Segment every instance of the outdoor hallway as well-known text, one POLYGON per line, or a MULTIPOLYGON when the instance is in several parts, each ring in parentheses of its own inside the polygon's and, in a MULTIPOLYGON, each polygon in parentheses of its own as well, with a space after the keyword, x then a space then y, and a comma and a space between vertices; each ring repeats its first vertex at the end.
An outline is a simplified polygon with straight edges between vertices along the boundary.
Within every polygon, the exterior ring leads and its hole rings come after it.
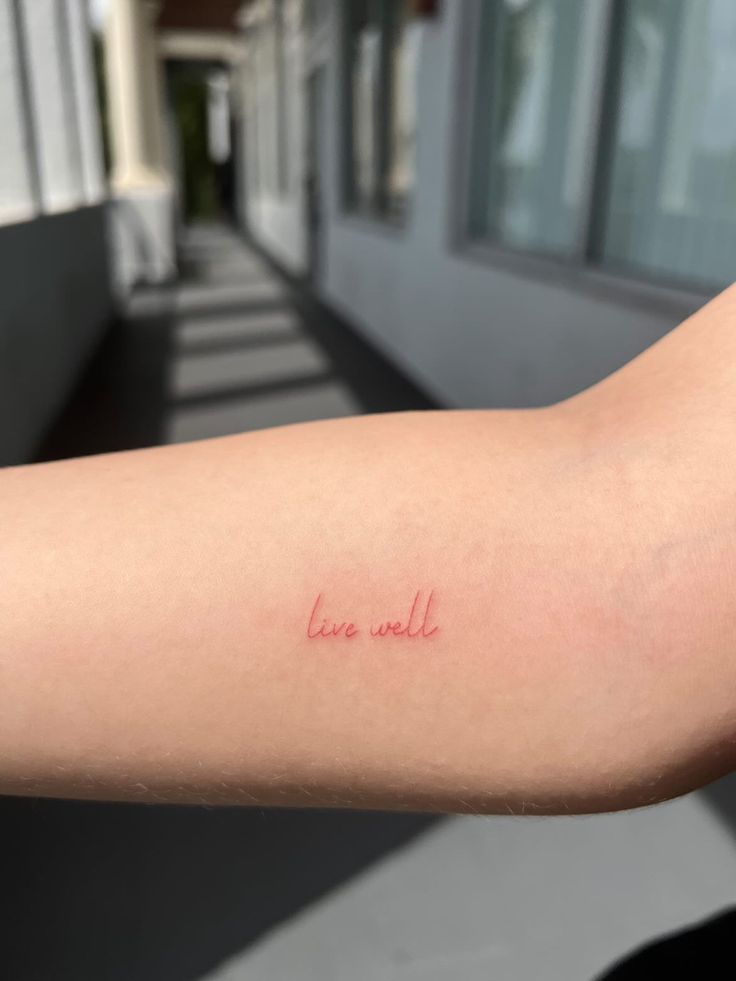
MULTIPOLYGON (((20 981, 197 981, 231 959, 246 957, 255 943, 435 824, 435 819, 416 815, 259 809, 142 806, 0 797, 0 898, 6 911, 0 929, 3 960, 0 975, 20 981)), ((369 412, 432 407, 424 395, 349 328, 272 270, 230 227, 203 224, 185 231, 181 247, 181 281, 172 285, 138 288, 90 361, 68 403, 48 433, 36 459, 45 460, 198 439, 305 420, 369 412)))
POLYGON ((68 405, 48 434, 38 458, 43 460, 200 439, 290 423, 362 413, 432 408, 432 401, 378 353, 310 297, 306 290, 288 283, 224 224, 202 224, 186 229, 181 245, 181 280, 173 285, 139 288, 130 296, 125 315, 111 330, 87 368, 68 405))
MULTIPOLYGON (((640 4, 316 0, 0 0, 0 118, 4 140, 0 176, 0 420, 0 463, 6 465, 174 443, 318 418, 431 407, 430 391, 445 405, 470 408, 550 405, 605 377, 657 340, 734 278, 736 206, 727 192, 736 180, 736 3, 640 4), (253 248, 229 225, 199 224, 176 236, 176 211, 189 215, 229 214, 252 235, 253 248), (280 274, 268 257, 282 257, 293 271, 318 270, 316 292, 280 274), (519 69, 500 77, 492 67, 502 62, 519 69), (428 384, 424 394, 398 367, 428 384), (126 297, 121 316, 113 287, 126 297)), ((736 919, 736 772, 702 791, 654 808, 594 817, 452 817, 336 810, 135 805, 0 796, 0 981, 614 981, 610 967, 641 945, 724 913, 689 975, 701 978, 710 957, 730 964, 736 919)), ((683 974, 693 943, 676 950, 671 973, 642 968, 646 978, 683 974)), ((483 506, 504 507, 490 492, 483 506)))
MULTIPOLYGON (((142 806, 14 799, 0 801, 6 917, 0 930, 7 975, 17 981, 54 977, 55 981, 369 981, 496 981, 589 981, 638 944, 731 906, 736 868, 731 832, 736 823, 736 782, 730 777, 708 790, 659 807, 624 814, 571 818, 448 818, 378 813, 142 806)), ((277 274, 229 229, 204 225, 188 231, 182 249, 182 283, 135 291, 127 313, 104 341, 42 449, 45 458, 180 441, 313 418, 427 406, 429 401, 350 329, 277 274)))

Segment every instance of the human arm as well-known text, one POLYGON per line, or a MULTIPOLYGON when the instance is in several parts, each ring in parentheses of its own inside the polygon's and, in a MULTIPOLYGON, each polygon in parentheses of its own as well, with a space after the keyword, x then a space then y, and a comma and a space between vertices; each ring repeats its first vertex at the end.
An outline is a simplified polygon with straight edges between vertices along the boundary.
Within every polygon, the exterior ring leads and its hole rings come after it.
POLYGON ((736 300, 729 292, 619 373, 568 403, 540 410, 403 413, 298 425, 193 444, 6 470, 0 474, 0 792, 121 799, 542 813, 610 809, 661 800, 716 777, 734 766, 736 667, 732 653, 735 468, 729 454, 736 396, 736 346, 731 340, 736 300), (420 633, 371 636, 371 625, 405 623, 416 593, 433 602, 420 633), (354 636, 308 637, 316 597, 321 597, 315 623, 354 623, 354 636))

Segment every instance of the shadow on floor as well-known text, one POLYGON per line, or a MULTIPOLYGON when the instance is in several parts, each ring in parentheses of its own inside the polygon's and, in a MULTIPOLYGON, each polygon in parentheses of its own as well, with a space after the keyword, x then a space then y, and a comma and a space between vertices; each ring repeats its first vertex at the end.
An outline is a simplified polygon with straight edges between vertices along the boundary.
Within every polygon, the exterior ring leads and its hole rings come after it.
POLYGON ((10 904, 3 925, 2 977, 14 981, 194 981, 314 900, 418 834, 432 822, 425 817, 379 813, 218 809, 41 801, 1 800, 0 824, 3 828, 3 883, 10 904))
MULTIPOLYGON (((0 870, 10 907, 2 925, 2 977, 15 981, 185 981, 196 978, 433 823, 423 816, 370 813, 187 808, 0 799, 0 870)), ((157 445, 170 439, 172 412, 184 406, 248 401, 268 394, 274 400, 305 385, 304 378, 295 374, 232 382, 232 357, 287 347, 285 335, 316 348, 356 406, 367 412, 435 407, 427 397, 341 321, 282 282, 229 232, 204 230, 191 243, 190 278, 177 288, 139 289, 128 312, 108 333, 38 453, 38 461, 157 445), (172 376, 183 353, 188 359, 224 354, 223 378, 210 379, 206 393, 172 395, 172 376)))
MULTIPOLYGON (((438 405, 336 314, 317 301, 296 281, 286 282, 230 232, 223 241, 204 238, 189 247, 198 260, 189 262, 190 276, 176 286, 139 288, 124 318, 113 325, 92 358, 77 387, 39 449, 37 459, 41 461, 156 445, 171 441, 177 414, 192 409, 234 407, 226 428, 208 425, 200 435, 219 435, 251 427, 250 420, 255 419, 257 427, 301 420, 298 407, 286 418, 263 397, 289 396, 316 388, 316 416, 333 414, 334 404, 320 394, 330 385, 345 393, 348 411, 367 413, 432 409, 438 405), (185 362, 190 370, 197 359, 235 358, 261 354, 284 362, 284 371, 240 379, 223 372, 205 388, 190 392, 176 392, 176 376, 185 362), (305 352, 315 352, 323 362, 319 370, 299 371, 289 365, 289 350, 300 343, 305 352), (257 411, 248 416, 248 404, 257 405, 257 411)), ((314 409, 304 418, 315 418, 314 409)))
POLYGON ((166 442, 166 414, 168 410, 168 387, 171 359, 173 355, 175 321, 173 288, 146 288, 138 290, 137 301, 127 316, 114 322, 94 353, 70 398, 49 430, 37 453, 38 462, 153 446, 166 442))
POLYGON ((663 978, 672 981, 677 978, 696 979, 711 979, 733 977, 733 945, 736 928, 736 909, 730 909, 692 927, 657 939, 626 956, 610 969, 597 977, 596 981, 658 981, 663 978))
POLYGON ((736 836, 736 771, 703 789, 700 793, 717 815, 731 831, 736 836))

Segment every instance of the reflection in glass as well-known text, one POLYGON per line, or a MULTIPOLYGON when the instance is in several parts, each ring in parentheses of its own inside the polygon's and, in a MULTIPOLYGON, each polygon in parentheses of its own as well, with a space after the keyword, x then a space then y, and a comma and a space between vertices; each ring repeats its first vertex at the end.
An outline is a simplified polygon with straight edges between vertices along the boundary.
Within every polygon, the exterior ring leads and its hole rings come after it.
POLYGON ((487 0, 483 3, 469 222, 471 234, 520 247, 564 253, 574 251, 578 243, 589 143, 593 91, 599 59, 603 6, 598 0, 487 0))
POLYGON ((414 181, 416 27, 412 24, 408 0, 353 0, 345 6, 349 126, 347 173, 348 204, 357 210, 396 219, 404 214, 414 181))
POLYGON ((409 16, 407 2, 391 4, 390 43, 389 102, 387 109, 389 117, 388 152, 386 190, 386 210, 395 217, 400 217, 405 210, 414 180, 415 107, 418 33, 409 16))
POLYGON ((380 20, 377 5, 368 0, 351 4, 351 26, 349 42, 352 106, 352 204, 361 209, 369 209, 375 202, 377 191, 376 123, 379 109, 377 100, 380 81, 380 20))
POLYGON ((623 25, 619 116, 613 138, 611 177, 608 189, 605 231, 601 245, 603 258, 667 278, 688 282, 718 285, 733 282, 736 265, 736 4, 731 0, 699 0, 690 4, 679 0, 627 0, 623 25))

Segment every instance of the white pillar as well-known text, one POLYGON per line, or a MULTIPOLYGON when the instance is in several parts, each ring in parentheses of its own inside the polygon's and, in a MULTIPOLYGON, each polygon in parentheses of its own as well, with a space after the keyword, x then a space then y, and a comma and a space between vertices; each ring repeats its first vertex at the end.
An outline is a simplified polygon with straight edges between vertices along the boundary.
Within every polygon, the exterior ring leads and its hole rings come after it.
POLYGON ((174 189, 166 137, 162 67, 157 56, 155 19, 159 5, 151 0, 110 0, 105 31, 105 67, 108 101, 112 159, 111 185, 116 207, 113 231, 118 251, 120 279, 124 285, 139 280, 158 282, 171 277, 175 270, 174 217, 174 189))
POLYGON ((113 155, 112 186, 117 191, 161 185, 171 181, 164 160, 163 120, 160 69, 157 62, 154 25, 156 5, 148 0, 111 0, 105 30, 106 71, 112 155, 113 155))

